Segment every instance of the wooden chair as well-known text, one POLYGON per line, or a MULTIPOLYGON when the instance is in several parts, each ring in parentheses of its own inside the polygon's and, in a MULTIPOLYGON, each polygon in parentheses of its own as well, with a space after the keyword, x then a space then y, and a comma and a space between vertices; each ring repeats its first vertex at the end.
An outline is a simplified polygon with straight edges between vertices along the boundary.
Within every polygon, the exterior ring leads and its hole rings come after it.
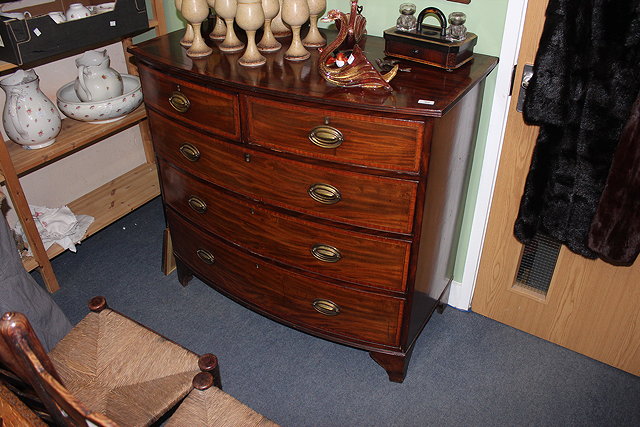
MULTIPOLYGON (((25 316, 20 313, 5 313, 0 321, 0 361, 4 368, 1 377, 13 392, 23 397, 40 415, 43 411, 51 417, 47 421, 62 426, 87 425, 87 421, 99 426, 129 426, 148 425, 158 420, 185 398, 193 388, 205 390, 213 385, 221 386, 217 358, 211 354, 199 356, 123 315, 108 308, 104 297, 96 297, 89 302, 91 312, 47 354, 25 316), (42 406, 37 406, 38 399, 42 406)), ((184 419, 180 423, 189 424, 190 420, 184 419)))

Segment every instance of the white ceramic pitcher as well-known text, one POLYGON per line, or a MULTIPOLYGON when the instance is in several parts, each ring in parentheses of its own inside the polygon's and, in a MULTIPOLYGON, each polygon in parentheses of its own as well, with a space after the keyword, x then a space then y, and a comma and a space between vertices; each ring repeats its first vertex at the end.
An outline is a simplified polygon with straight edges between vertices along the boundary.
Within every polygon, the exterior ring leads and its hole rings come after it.
POLYGON ((0 80, 0 87, 6 92, 6 99, 2 119, 5 131, 10 139, 28 149, 44 148, 54 143, 61 129, 61 121, 58 111, 54 105, 39 88, 39 78, 33 69, 20 70, 0 80))
POLYGON ((123 81, 120 73, 110 67, 110 59, 105 50, 99 51, 91 50, 84 53, 75 61, 78 69, 78 76, 75 81, 74 86, 75 91, 80 101, 87 102, 101 101, 120 96, 123 94, 123 81))

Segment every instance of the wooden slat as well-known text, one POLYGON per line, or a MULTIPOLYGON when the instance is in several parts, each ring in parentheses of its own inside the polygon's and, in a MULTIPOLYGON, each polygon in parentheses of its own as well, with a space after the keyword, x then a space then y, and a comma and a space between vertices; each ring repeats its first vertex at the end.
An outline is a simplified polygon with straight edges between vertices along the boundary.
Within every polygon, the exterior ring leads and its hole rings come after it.
POLYGON ((164 4, 163 0, 152 0, 152 7, 153 11, 154 19, 150 20, 150 25, 154 22, 156 29, 156 35, 163 35, 167 33, 167 29, 166 18, 164 10, 164 4))
POLYGON ((173 254, 173 246, 168 226, 164 231, 163 247, 162 268, 163 274, 168 275, 173 272, 176 268, 176 263, 175 258, 173 254))
POLYGON ((0 143, 0 164, 5 174, 4 181, 12 201, 17 216, 22 226, 27 238, 31 250, 34 255, 33 262, 33 268, 40 267, 40 272, 47 288, 50 292, 54 292, 59 289, 59 285, 52 267, 48 260, 44 247, 41 240, 22 187, 16 172, 6 145, 0 143))
MULTIPOLYGON (((35 150, 27 150, 12 141, 5 141, 8 150, 14 167, 19 177, 63 157, 115 134, 138 123, 146 118, 146 112, 143 105, 139 108, 122 119, 115 122, 104 124, 93 124, 70 119, 62 119, 62 131, 57 137, 55 143, 48 147, 35 150)), ((0 184, 6 178, 0 173, 0 184)))
POLYGON ((18 68, 19 67, 15 64, 3 61, 0 61, 0 73, 4 73, 2 72, 13 70, 18 68))
MULTIPOLYGON (((73 213, 93 216, 95 220, 88 229, 85 238, 90 236, 112 223, 123 216, 151 200, 160 194, 158 179, 155 165, 145 163, 89 193, 68 204, 73 213)), ((55 243, 47 252, 48 258, 51 259, 65 250, 55 243)), ((30 271, 37 267, 35 259, 29 257, 22 259, 26 270, 30 271)))

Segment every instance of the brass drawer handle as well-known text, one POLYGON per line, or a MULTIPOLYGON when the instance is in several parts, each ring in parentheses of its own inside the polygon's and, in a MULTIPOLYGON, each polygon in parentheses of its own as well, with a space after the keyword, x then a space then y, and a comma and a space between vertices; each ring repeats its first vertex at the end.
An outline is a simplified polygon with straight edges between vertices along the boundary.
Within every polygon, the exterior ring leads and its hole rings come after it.
POLYGON ((190 107, 190 100, 181 92, 177 91, 173 91, 169 98, 169 104, 177 111, 181 113, 187 112, 190 107))
POLYGON ((331 263, 335 263, 339 261, 342 257, 341 252, 336 248, 332 246, 328 245, 320 244, 316 244, 311 248, 311 252, 314 257, 319 260, 324 262, 331 263))
POLYGON ((341 131, 331 126, 325 125, 321 125, 312 129, 309 134, 308 137, 311 142, 317 146, 323 148, 330 149, 339 147, 344 141, 343 135, 341 131))
POLYGON ((190 161, 194 162, 200 159, 200 153, 199 151, 196 147, 191 144, 187 143, 184 144, 179 147, 179 150, 184 157, 190 161))
POLYGON ((207 209, 207 205, 205 201, 200 198, 196 196, 192 196, 188 199, 188 203, 191 208, 196 212, 201 214, 205 213, 207 209))
POLYGON ((215 256, 208 251, 203 249, 198 249, 196 252, 199 258, 205 263, 210 265, 214 264, 215 260, 215 256))
POLYGON ((320 313, 326 316, 335 316, 340 314, 340 307, 335 303, 329 300, 323 299, 317 299, 312 302, 313 308, 320 313))
POLYGON ((331 185, 327 184, 320 183, 316 183, 309 187, 308 192, 309 196, 313 199, 320 203, 329 205, 337 203, 341 200, 341 194, 339 190, 335 187, 331 185))

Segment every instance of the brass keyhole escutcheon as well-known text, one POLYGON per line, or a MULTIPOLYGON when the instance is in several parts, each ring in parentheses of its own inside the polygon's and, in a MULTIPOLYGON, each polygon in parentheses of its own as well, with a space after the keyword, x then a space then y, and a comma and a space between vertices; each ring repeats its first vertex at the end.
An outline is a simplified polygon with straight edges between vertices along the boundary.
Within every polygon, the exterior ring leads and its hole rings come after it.
POLYGON ((173 91, 169 98, 169 103, 177 112, 184 113, 188 111, 190 107, 190 101, 187 96, 183 93, 179 91, 173 91))
POLYGON ((196 196, 192 196, 188 199, 188 203, 191 208, 196 212, 201 214, 205 213, 207 209, 207 205, 205 201, 200 198, 196 196))
POLYGON ((205 263, 210 265, 214 264, 215 260, 215 258, 213 254, 212 254, 208 251, 204 249, 198 249, 196 252, 199 258, 205 263))
POLYGON ((314 257, 319 260, 325 262, 330 263, 334 263, 340 261, 342 255, 340 251, 336 248, 330 245, 320 244, 316 244, 311 248, 311 252, 314 257))
POLYGON ((335 187, 329 184, 320 183, 316 183, 309 187, 308 192, 309 196, 313 199, 320 203, 329 205, 337 203, 341 200, 341 194, 339 190, 335 187))
POLYGON ((307 138, 316 146, 327 149, 331 149, 339 147, 344 141, 344 137, 341 131, 334 127, 325 124, 316 127, 311 130, 307 138))
POLYGON ((312 303, 313 308, 320 313, 326 316, 335 316, 340 314, 340 307, 335 303, 329 300, 325 299, 315 299, 312 303))
POLYGON ((198 149, 193 145, 189 143, 184 143, 184 144, 180 146, 179 150, 184 157, 188 160, 194 162, 200 159, 200 153, 198 149))

